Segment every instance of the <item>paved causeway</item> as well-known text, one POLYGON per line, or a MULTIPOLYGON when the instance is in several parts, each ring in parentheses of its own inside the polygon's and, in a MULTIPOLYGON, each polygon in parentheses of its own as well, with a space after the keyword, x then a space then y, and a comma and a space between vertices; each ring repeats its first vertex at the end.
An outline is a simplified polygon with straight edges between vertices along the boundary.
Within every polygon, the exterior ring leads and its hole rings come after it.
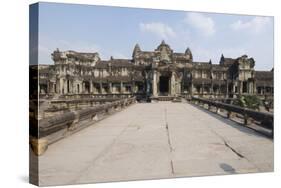
POLYGON ((273 141, 247 128, 240 126, 229 120, 186 103, 159 102, 159 103, 136 104, 99 122, 52 145, 48 149, 39 159, 40 185, 66 184, 87 183, 126 180, 166 178, 189 176, 215 175, 254 172, 264 172, 273 171, 273 141))

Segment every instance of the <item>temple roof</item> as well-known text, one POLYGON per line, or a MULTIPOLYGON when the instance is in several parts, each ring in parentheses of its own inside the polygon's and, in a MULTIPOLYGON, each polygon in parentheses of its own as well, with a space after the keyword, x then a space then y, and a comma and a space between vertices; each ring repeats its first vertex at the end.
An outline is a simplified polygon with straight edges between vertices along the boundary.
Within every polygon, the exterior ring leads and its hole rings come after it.
POLYGON ((199 69, 211 69, 212 68, 212 64, 211 64, 208 62, 193 62, 193 67, 199 69))
POLYGON ((258 80, 273 80, 273 78, 274 76, 272 71, 255 71, 255 78, 258 80))
POLYGON ((105 61, 106 60, 102 60, 98 62, 95 66, 95 68, 107 68, 108 66, 115 67, 130 67, 134 65, 132 64, 131 60, 127 59, 112 59, 105 61))
POLYGON ((79 60, 83 62, 88 61, 93 61, 97 59, 99 59, 99 54, 97 52, 89 53, 82 52, 78 52, 71 50, 62 52, 57 49, 52 54, 53 59, 56 60, 70 58, 74 58, 75 60, 79 60))
POLYGON ((256 86, 259 87, 265 87, 270 86, 268 87, 273 87, 273 83, 274 77, 273 71, 255 71, 256 86))
POLYGON ((212 71, 226 71, 229 69, 227 67, 217 64, 211 64, 212 66, 212 71))
POLYGON ((186 54, 182 53, 173 53, 173 59, 176 60, 189 60, 189 58, 187 58, 186 54))

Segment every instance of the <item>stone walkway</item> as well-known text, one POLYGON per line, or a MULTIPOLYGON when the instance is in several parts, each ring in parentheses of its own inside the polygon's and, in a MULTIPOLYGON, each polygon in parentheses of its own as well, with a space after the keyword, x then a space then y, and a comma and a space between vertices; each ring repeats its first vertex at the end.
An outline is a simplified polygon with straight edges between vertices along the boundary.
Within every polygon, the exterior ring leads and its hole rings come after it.
POLYGON ((39 158, 40 185, 71 184, 146 179, 171 178, 175 177, 215 175, 256 172, 268 172, 273 171, 273 141, 251 130, 210 112, 204 111, 187 103, 158 102, 158 103, 135 104, 120 112, 50 146, 45 154, 39 158))

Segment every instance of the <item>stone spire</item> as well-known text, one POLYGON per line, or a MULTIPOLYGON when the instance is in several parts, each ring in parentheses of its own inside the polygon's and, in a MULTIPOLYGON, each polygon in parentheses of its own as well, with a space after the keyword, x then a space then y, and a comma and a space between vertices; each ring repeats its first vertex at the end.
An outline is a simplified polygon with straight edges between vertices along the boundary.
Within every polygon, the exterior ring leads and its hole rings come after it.
POLYGON ((137 43, 134 48, 133 53, 133 57, 135 57, 137 53, 139 53, 141 50, 139 44, 137 43))
POLYGON ((162 40, 161 43, 161 45, 165 45, 166 44, 164 40, 162 40))
POLYGON ((223 64, 224 62, 224 55, 222 53, 220 60, 220 64, 223 64))
POLYGON ((193 59, 192 53, 190 49, 191 48, 187 48, 185 52, 185 54, 187 57, 188 55, 191 60, 193 59))
POLYGON ((209 64, 212 64, 211 58, 209 61, 209 64))

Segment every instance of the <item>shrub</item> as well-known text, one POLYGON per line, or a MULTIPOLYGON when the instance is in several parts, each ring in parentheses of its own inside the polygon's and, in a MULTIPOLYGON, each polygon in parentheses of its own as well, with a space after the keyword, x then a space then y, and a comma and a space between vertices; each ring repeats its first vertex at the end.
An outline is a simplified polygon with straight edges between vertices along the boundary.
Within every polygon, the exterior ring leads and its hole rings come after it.
POLYGON ((259 110, 261 104, 261 100, 256 96, 252 95, 242 95, 238 97, 234 102, 234 104, 242 107, 251 109, 255 110, 259 110))

